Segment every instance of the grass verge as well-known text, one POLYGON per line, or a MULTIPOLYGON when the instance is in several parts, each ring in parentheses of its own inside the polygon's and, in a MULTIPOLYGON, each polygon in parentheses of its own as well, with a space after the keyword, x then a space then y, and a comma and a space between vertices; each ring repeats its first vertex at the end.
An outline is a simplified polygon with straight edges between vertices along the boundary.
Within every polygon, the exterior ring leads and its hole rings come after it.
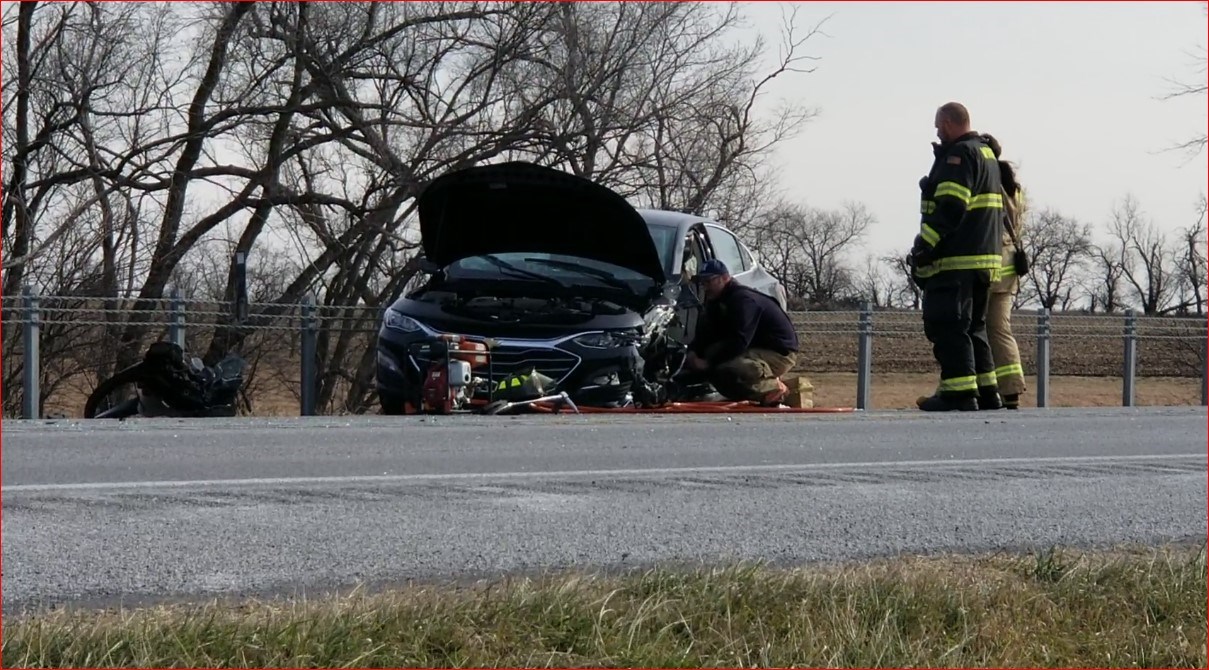
POLYGON ((991 666, 1206 667, 1206 555, 1204 546, 1105 552, 1051 551, 1033 554, 912 558, 788 569, 746 565, 688 570, 659 569, 619 576, 583 574, 504 579, 471 587, 423 586, 376 594, 357 593, 329 599, 170 606, 115 612, 61 611, 5 622, 2 658, 4 666, 262 667, 267 666, 664 666, 991 666))

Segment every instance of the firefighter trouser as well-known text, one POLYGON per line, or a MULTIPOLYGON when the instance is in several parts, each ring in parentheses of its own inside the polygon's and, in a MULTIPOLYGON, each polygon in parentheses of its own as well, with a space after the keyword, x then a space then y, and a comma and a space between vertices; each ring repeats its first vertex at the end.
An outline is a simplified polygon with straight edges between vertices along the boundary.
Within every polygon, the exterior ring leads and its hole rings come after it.
POLYGON ((717 392, 733 401, 751 400, 760 402, 769 393, 779 389, 778 381, 780 377, 790 371, 796 363, 796 353, 791 352, 787 355, 765 349, 753 348, 736 357, 718 364, 709 370, 708 377, 717 392))
POLYGON ((938 389, 939 395, 950 397, 974 397, 997 390, 995 362, 987 335, 986 320, 990 291, 989 277, 982 271, 949 271, 940 273, 927 279, 922 298, 922 308, 925 334, 933 346, 933 353, 941 369, 941 379, 938 389))
POLYGON ((1018 290, 1019 284, 1018 278, 1013 274, 992 285, 988 307, 987 322, 987 332, 995 364, 995 370, 999 391, 1005 395, 1021 395, 1027 390, 1017 342, 1012 332, 1011 315, 1013 299, 1018 290))

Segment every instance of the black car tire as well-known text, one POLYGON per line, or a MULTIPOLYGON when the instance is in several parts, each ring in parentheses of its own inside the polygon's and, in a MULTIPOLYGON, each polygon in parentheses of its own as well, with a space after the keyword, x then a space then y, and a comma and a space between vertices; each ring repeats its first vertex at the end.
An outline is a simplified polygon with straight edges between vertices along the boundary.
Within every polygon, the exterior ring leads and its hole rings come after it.
POLYGON ((380 394, 379 398, 381 410, 381 414, 395 416, 405 414, 405 402, 402 397, 391 394, 380 394))

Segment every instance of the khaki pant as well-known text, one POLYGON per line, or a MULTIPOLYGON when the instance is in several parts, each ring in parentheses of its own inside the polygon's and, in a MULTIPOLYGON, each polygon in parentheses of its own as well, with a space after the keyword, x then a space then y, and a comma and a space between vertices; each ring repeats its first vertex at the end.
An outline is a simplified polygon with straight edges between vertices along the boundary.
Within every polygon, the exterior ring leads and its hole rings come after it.
POLYGON ((987 332, 996 366, 995 370, 1000 394, 1005 396, 1010 395, 1019 395, 1027 391, 1017 343, 1012 333, 1011 314, 1013 299, 1019 288, 1019 277, 1009 276, 1004 278, 992 285, 988 306, 986 324, 987 332))
POLYGON ((797 354, 793 352, 786 356, 767 349, 753 348, 734 358, 724 362, 709 371, 710 381, 719 393, 734 401, 744 400, 761 401, 769 393, 779 389, 778 379, 793 368, 797 360, 797 354))

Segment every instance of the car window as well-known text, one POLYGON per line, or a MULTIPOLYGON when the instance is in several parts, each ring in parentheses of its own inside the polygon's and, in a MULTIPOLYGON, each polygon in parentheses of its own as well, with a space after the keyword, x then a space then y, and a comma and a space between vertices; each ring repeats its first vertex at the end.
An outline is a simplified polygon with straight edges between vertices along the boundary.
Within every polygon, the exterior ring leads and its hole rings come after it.
POLYGON ((749 268, 745 263, 740 248, 740 243, 728 230, 715 225, 707 225, 708 235, 716 256, 725 263, 733 275, 744 271, 749 268))
POLYGON ((739 246, 745 269, 749 270, 754 268, 756 264, 750 251, 741 241, 739 246))
POLYGON ((678 228, 671 226, 648 224, 648 229, 658 253, 660 259, 664 267, 675 267, 671 257, 674 252, 677 240, 678 228))

